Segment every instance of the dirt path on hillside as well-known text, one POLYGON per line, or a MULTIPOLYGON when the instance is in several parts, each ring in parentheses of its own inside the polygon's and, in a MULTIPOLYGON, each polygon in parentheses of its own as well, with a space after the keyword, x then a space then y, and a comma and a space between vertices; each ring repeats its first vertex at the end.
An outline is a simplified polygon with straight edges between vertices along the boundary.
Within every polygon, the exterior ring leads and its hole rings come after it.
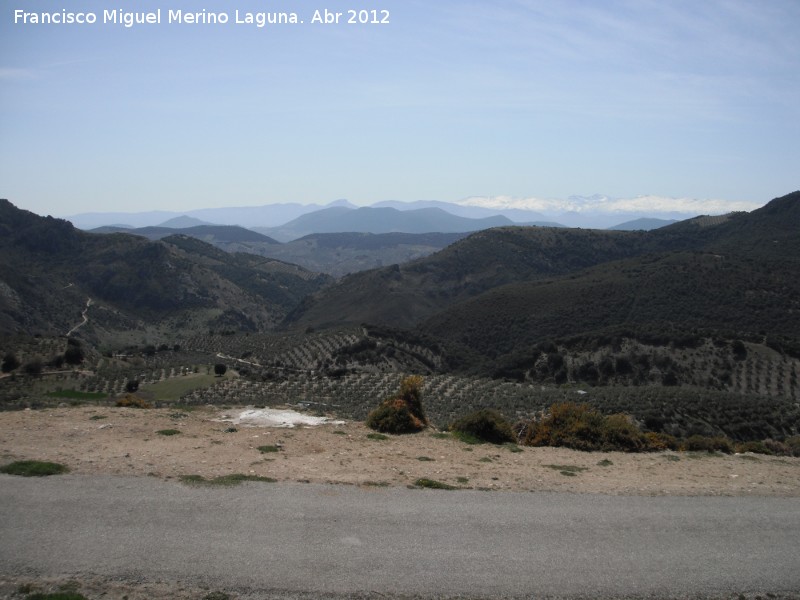
POLYGON ((555 448, 517 448, 467 444, 429 432, 378 440, 369 437, 373 432, 358 422, 293 428, 255 427, 223 420, 237 417, 245 408, 225 411, 209 407, 186 412, 167 409, 148 410, 105 407, 73 407, 0 413, 0 465, 25 458, 65 463, 73 473, 176 478, 187 474, 210 478, 238 473, 270 477, 279 480, 381 486, 408 486, 423 477, 466 488, 494 490, 549 491, 633 495, 737 495, 800 496, 800 458, 773 457, 749 454, 729 456, 674 452, 649 454, 587 453, 555 448), (175 435, 159 434, 164 430, 177 430, 175 435), (276 451, 261 452, 262 446, 269 446, 276 451))

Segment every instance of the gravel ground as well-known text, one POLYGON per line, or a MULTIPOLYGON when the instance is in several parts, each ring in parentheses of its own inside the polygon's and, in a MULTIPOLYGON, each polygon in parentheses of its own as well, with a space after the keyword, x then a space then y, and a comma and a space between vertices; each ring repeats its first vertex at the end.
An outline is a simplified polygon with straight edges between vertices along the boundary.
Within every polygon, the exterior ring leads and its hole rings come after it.
POLYGON ((800 458, 672 452, 643 454, 609 453, 587 453, 555 448, 533 448, 467 444, 429 432, 377 440, 369 437, 373 432, 358 422, 279 428, 232 423, 245 409, 204 408, 186 412, 165 409, 147 410, 129 408, 73 407, 0 413, 0 464, 27 458, 64 463, 74 474, 101 474, 171 479, 194 474, 209 478, 238 473, 291 481, 379 486, 409 486, 424 477, 462 488, 520 491, 551 491, 621 495, 653 495, 800 496, 800 458), (180 432, 171 436, 157 433, 166 429, 180 432))

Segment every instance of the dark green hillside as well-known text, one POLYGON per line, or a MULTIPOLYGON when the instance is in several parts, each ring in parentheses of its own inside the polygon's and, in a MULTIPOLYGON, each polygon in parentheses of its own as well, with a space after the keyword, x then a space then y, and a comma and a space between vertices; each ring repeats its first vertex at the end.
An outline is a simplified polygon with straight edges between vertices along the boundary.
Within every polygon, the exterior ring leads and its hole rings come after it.
POLYGON ((73 227, 68 221, 51 217, 40 217, 28 211, 18 209, 8 200, 0 199, 0 247, 7 256, 17 254, 17 250, 31 253, 37 256, 44 257, 50 256, 55 258, 78 251, 85 239, 84 235, 73 227))
POLYGON ((608 227, 609 230, 616 230, 631 231, 644 230, 648 231, 660 228, 676 222, 675 220, 669 220, 654 218, 641 218, 618 224, 612 227, 608 227))
POLYGON ((218 245, 250 243, 267 244, 279 244, 276 240, 264 235, 242 227, 236 226, 210 225, 198 225, 193 227, 179 228, 160 226, 154 226, 131 229, 127 228, 107 226, 94 229, 88 232, 100 234, 123 233, 140 236, 152 240, 159 240, 174 235, 183 235, 199 239, 211 244, 218 245))
POLYGON ((666 255, 605 264, 571 277, 503 286, 432 317, 420 327, 427 333, 460 342, 488 356, 496 356, 532 347, 544 339, 573 337, 578 335, 629 332, 641 337, 664 337, 676 339, 696 331, 725 332, 731 336, 752 339, 768 336, 787 336, 800 340, 800 318, 786 318, 793 314, 800 314, 800 282, 797 265, 787 261, 754 262, 740 257, 701 253, 674 253, 666 255))
POLYGON ((611 261, 678 250, 700 250, 709 243, 708 230, 698 227, 670 227, 652 231, 619 231, 532 227, 500 227, 477 232, 428 257, 398 266, 394 265, 352 275, 343 279, 337 284, 306 300, 286 321, 286 325, 322 327, 365 322, 402 327, 412 327, 452 305, 504 285, 568 274, 611 261))
POLYGON ((349 276, 337 284, 308 299, 287 320, 286 325, 318 327, 366 322, 393 326, 410 327, 457 302, 506 284, 567 273, 593 265, 634 255, 641 251, 643 233, 528 227, 503 227, 478 232, 449 246, 432 256, 399 266, 395 265, 349 276))
POLYGON ((799 193, 794 193, 753 212, 699 218, 648 232, 617 232, 537 228, 499 228, 476 233, 423 260, 353 275, 307 298, 286 320, 293 325, 321 327, 343 323, 362 323, 412 329, 442 343, 440 370, 560 384, 574 381, 600 385, 684 385, 762 395, 794 397, 800 393, 796 373, 800 356, 800 248, 799 193))
POLYGON ((355 250, 376 250, 392 246, 407 245, 422 245, 443 248, 467 236, 469 233, 423 233, 417 234, 396 232, 382 234, 362 233, 356 232, 354 233, 338 233, 314 234, 301 238, 296 242, 305 243, 311 241, 315 242, 318 247, 329 250, 339 248, 351 248, 355 250))
MULTIPOLYGON (((778 282, 790 276, 795 257, 800 256, 800 221, 797 215, 800 192, 775 200, 760 210, 718 218, 695 219, 647 232, 604 231, 551 228, 503 227, 478 232, 429 257, 403 265, 383 268, 353 275, 309 298, 287 318, 287 325, 322 326, 364 322, 410 328, 456 304, 503 286, 574 274, 588 268, 616 261, 650 257, 641 264, 628 263, 624 269, 646 269, 648 278, 674 292, 672 297, 662 297, 667 309, 664 319, 678 318, 680 312, 671 308, 684 301, 679 298, 680 280, 702 279, 705 272, 720 285, 743 286, 750 275, 761 277, 765 269, 774 272, 778 282), (657 274, 646 268, 647 261, 681 251, 689 262, 681 267, 679 258, 669 262, 665 273, 657 274), (717 255, 712 261, 700 261, 699 271, 690 262, 701 255, 717 255), (711 268, 717 259, 722 263, 720 268, 711 268)), ((599 294, 595 302, 604 306, 601 311, 611 312, 606 319, 584 317, 574 326, 564 325, 572 331, 585 325, 602 326, 622 316, 613 312, 623 309, 604 300, 603 295, 616 295, 623 304, 630 291, 616 290, 617 285, 636 287, 642 284, 631 275, 621 282, 615 268, 595 271, 595 293, 581 283, 581 293, 590 304, 594 293, 599 294)), ((769 283, 763 295, 759 287, 748 288, 748 307, 762 295, 770 307, 774 305, 773 295, 786 295, 780 285, 769 283)), ((517 304, 507 310, 500 307, 506 318, 526 319, 525 309, 517 304)), ((556 315, 552 322, 557 323, 562 319, 556 315)), ((711 298, 720 294, 711 289, 711 298)))
POLYGON ((424 233, 420 234, 398 233, 389 233, 379 234, 350 232, 348 233, 334 233, 312 234, 287 243, 258 248, 250 247, 243 250, 297 264, 316 272, 327 273, 337 278, 348 274, 393 264, 401 264, 427 256, 468 235, 467 233, 424 233))
MULTIPOLYGON (((465 345, 485 360, 478 371, 506 376, 560 381, 575 380, 596 383, 647 383, 653 381, 718 386, 728 389, 774 390, 778 393, 792 393, 798 382, 777 383, 774 375, 771 383, 733 381, 735 361, 744 360, 727 351, 728 358, 702 368, 695 364, 665 364, 653 375, 649 362, 639 369, 629 366, 630 356, 620 352, 621 339, 674 349, 702 344, 703 339, 716 339, 727 345, 738 339, 763 344, 784 354, 800 359, 800 223, 798 216, 800 194, 796 193, 777 200, 756 211, 712 219, 696 219, 661 229, 671 244, 683 238, 685 246, 697 248, 702 240, 703 250, 657 253, 602 264, 565 277, 518 283, 500 287, 438 313, 421 325, 422 332, 465 345), (557 340, 559 351, 550 350, 548 360, 533 368, 544 340, 557 340), (623 371, 617 372, 615 361, 622 358, 623 371)), ((653 357, 653 351, 640 351, 644 354, 653 357)))
POLYGON ((687 244, 705 251, 746 256, 753 260, 776 259, 797 260, 800 255, 800 190, 773 200, 761 208, 748 213, 743 212, 714 217, 703 216, 674 224, 651 232, 653 239, 660 240, 668 238, 681 241, 682 247, 673 249, 688 249, 687 244))
POLYGON ((107 226, 94 229, 88 233, 104 234, 123 233, 140 236, 153 241, 179 235, 198 239, 226 252, 233 253, 239 252, 277 259, 284 262, 299 265, 316 273, 324 273, 337 277, 356 272, 392 264, 400 264, 427 256, 468 235, 468 233, 388 233, 380 234, 352 232, 311 234, 296 240, 282 244, 269 237, 251 230, 236 226, 203 225, 179 229, 162 226, 157 227, 127 228, 107 226))
POLYGON ((80 323, 80 335, 96 340, 111 339, 118 335, 156 335, 174 338, 196 330, 221 329, 263 330, 273 327, 307 294, 327 283, 331 279, 279 261, 248 255, 228 254, 194 238, 174 236, 158 242, 127 234, 96 235, 79 231, 66 221, 40 217, 2 200, 0 207, 0 284, 0 331, 7 333, 48 334, 63 335, 80 323))

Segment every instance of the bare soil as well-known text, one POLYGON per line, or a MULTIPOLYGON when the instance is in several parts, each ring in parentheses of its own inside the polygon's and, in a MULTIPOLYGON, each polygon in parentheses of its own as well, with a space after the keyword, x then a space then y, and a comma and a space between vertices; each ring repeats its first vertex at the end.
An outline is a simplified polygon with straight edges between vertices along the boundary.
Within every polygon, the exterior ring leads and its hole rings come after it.
POLYGON ((224 411, 209 407, 189 411, 101 407, 70 407, 0 413, 0 464, 26 459, 52 461, 67 465, 74 474, 105 474, 172 479, 191 474, 208 478, 236 474, 270 477, 278 480, 370 486, 410 486, 423 477, 458 487, 489 490, 550 491, 620 495, 719 495, 800 496, 800 458, 675 452, 631 454, 613 452, 587 453, 564 449, 466 444, 448 436, 431 431, 379 440, 368 437, 374 433, 359 422, 291 428, 255 427, 221 421, 222 417, 237 417, 243 408, 224 411), (157 432, 172 429, 181 433, 166 436, 157 432), (261 446, 276 446, 277 451, 261 452, 261 446))

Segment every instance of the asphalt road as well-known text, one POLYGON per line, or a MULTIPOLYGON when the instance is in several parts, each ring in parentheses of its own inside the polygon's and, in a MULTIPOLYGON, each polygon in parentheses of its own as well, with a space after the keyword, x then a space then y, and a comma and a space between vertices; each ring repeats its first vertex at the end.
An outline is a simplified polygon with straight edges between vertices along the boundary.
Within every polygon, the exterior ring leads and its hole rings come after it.
POLYGON ((292 484, 249 483, 230 488, 196 487, 146 478, 63 476, 35 479, 0 475, 0 573, 9 574, 32 569, 39 574, 89 573, 103 576, 209 584, 216 588, 262 590, 265 598, 274 590, 320 594, 382 593, 387 595, 492 597, 543 596, 570 597, 698 597, 757 592, 800 593, 800 500, 793 498, 645 497, 465 491, 443 491, 292 484))

